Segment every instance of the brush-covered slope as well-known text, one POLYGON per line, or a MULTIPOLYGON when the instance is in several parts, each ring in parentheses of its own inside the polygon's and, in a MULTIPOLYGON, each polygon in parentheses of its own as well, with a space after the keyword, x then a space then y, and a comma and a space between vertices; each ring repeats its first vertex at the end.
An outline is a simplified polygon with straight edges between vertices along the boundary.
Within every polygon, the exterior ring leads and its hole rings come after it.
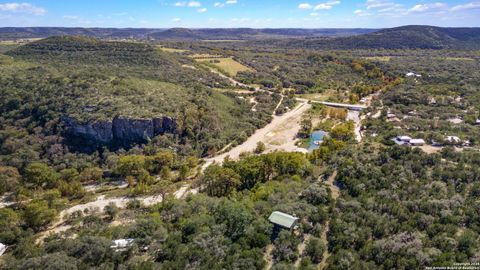
MULTIPOLYGON (((175 54, 162 52, 151 46, 137 43, 104 42, 85 37, 55 37, 29 44, 9 52, 9 56, 0 56, 0 93, 3 98, 0 102, 1 122, 3 132, 0 137, 2 145, 15 137, 16 141, 25 142, 34 138, 45 148, 44 136, 64 137, 77 147, 122 146, 148 142, 159 135, 172 134, 165 143, 202 154, 218 149, 232 140, 241 140, 257 127, 266 123, 272 113, 266 111, 252 112, 248 102, 230 95, 210 90, 208 86, 221 86, 222 79, 210 72, 183 67, 183 63, 195 65, 192 61, 175 54)), ((24 144, 3 151, 9 156, 20 150, 24 144)))
POLYGON ((429 26, 405 26, 395 28, 385 29, 372 33, 354 36, 330 39, 300 40, 288 42, 290 46, 329 49, 480 49, 480 28, 445 28, 429 26))
POLYGON ((144 39, 169 40, 199 40, 203 39, 212 40, 222 40, 226 39, 245 40, 272 38, 302 37, 341 36, 346 36, 369 33, 374 31, 374 29, 312 29, 290 28, 264 29, 240 28, 219 28, 197 29, 178 28, 164 29, 124 28, 123 29, 109 28, 73 28, 51 27, 5 27, 0 29, 0 40, 8 40, 26 38, 44 38, 54 36, 86 36, 104 39, 144 39))

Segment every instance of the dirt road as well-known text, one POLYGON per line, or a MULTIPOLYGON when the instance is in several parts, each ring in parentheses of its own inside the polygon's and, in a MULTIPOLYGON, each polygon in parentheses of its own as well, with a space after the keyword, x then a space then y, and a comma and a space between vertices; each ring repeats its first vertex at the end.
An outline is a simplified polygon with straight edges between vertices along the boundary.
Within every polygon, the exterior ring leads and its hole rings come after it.
POLYGON ((241 153, 254 151, 258 142, 263 142, 266 146, 266 152, 271 152, 275 150, 293 152, 302 152, 307 153, 306 149, 296 146, 295 143, 297 141, 296 136, 300 128, 300 124, 302 119, 302 115, 312 106, 306 102, 302 102, 294 109, 280 116, 273 116, 273 120, 263 128, 259 129, 243 143, 233 148, 227 152, 205 160, 206 161, 202 168, 203 169, 214 163, 222 163, 224 159, 228 156, 232 159, 238 159, 241 153))
MULTIPOLYGON (((329 258, 330 254, 328 248, 328 233, 330 229, 330 220, 327 220, 326 222, 324 231, 322 233, 321 238, 324 243, 325 243, 326 247, 325 251, 324 251, 322 260, 319 265, 318 269, 324 269, 327 265, 327 259, 329 258)), ((329 177, 325 183, 331 189, 332 193, 332 197, 335 201, 340 195, 340 191, 339 187, 335 184, 335 179, 337 175, 337 171, 335 170, 329 177)))
MULTIPOLYGON (((90 202, 73 206, 62 211, 59 213, 60 220, 53 224, 45 231, 41 233, 37 239, 37 243, 42 242, 49 234, 54 233, 58 233, 63 232, 68 230, 72 226, 64 224, 66 219, 73 213, 78 211, 82 212, 86 210, 93 211, 98 211, 103 212, 105 207, 110 204, 114 204, 120 208, 126 208, 128 203, 129 202, 135 200, 141 201, 144 206, 150 206, 162 202, 162 196, 158 195, 149 196, 143 197, 132 198, 124 197, 106 198, 102 194, 102 196, 97 197, 95 201, 90 202)), ((184 185, 172 194, 175 198, 179 199, 183 198, 190 193, 194 194, 198 192, 198 190, 191 190, 189 185, 184 185)))
POLYGON ((347 120, 350 120, 354 122, 355 124, 355 126, 354 131, 357 142, 361 142, 362 140, 361 131, 360 133, 361 127, 361 123, 360 112, 358 111, 349 110, 347 116, 347 120))

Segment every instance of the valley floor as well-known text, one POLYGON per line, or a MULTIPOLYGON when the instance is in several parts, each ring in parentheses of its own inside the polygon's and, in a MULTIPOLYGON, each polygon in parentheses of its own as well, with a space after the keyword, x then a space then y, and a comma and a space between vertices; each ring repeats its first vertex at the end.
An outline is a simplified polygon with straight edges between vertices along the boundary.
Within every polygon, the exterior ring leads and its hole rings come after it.
POLYGON ((278 151, 297 152, 308 152, 305 148, 300 147, 295 144, 297 140, 296 136, 300 128, 300 124, 303 115, 311 106, 308 102, 304 101, 292 110, 280 116, 274 116, 272 121, 263 128, 259 129, 243 143, 220 155, 206 159, 202 169, 206 168, 213 163, 222 163, 227 156, 234 160, 239 158, 240 154, 246 152, 250 152, 254 150, 259 142, 263 142, 266 146, 266 152, 278 151))

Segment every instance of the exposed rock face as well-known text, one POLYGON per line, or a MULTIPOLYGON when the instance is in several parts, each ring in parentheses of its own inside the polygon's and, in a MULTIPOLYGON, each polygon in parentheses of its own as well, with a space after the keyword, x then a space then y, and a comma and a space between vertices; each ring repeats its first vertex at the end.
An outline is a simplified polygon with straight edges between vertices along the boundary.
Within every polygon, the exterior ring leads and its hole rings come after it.
POLYGON ((152 119, 153 123, 154 134, 159 135, 157 134, 172 133, 176 133, 177 129, 177 125, 176 120, 170 117, 162 117, 160 118, 154 118, 152 119))
POLYGON ((176 134, 177 124, 175 119, 167 116, 152 118, 154 119, 135 119, 124 117, 116 117, 111 121, 99 121, 91 123, 81 124, 71 117, 66 116, 62 117, 62 121, 65 125, 65 132, 67 136, 82 140, 92 145, 121 145, 125 146, 134 143, 138 143, 145 142, 154 137, 161 134, 169 133, 176 134))
POLYGON ((83 124, 78 124, 76 120, 73 118, 67 116, 62 118, 63 123, 65 124, 66 132, 70 135, 77 137, 83 138, 87 141, 95 142, 101 144, 109 144, 113 139, 112 122, 108 121, 100 121, 92 123, 83 124))
POLYGON ((113 133, 113 137, 120 143, 132 143, 146 141, 154 137, 154 127, 152 119, 132 119, 121 117, 115 117, 112 123, 113 133))

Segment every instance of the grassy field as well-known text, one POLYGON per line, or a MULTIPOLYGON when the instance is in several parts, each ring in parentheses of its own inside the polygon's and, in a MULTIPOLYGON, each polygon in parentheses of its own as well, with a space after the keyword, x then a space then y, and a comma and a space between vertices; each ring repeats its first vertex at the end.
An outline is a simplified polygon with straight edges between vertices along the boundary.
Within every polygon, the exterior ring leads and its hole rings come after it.
POLYGON ((208 63, 214 66, 224 73, 226 73, 231 76, 236 76, 238 72, 245 71, 252 71, 252 69, 236 61, 232 58, 205 58, 201 59, 195 59, 199 62, 204 63, 208 63))
POLYGON ((160 49, 161 50, 165 52, 176 53, 183 53, 189 51, 187 50, 177 49, 173 48, 159 47, 160 49))
POLYGON ((245 42, 245 40, 232 40, 227 39, 223 40, 202 40, 202 42, 214 43, 229 42, 245 42))
POLYGON ((443 60, 452 61, 473 61, 476 59, 464 57, 446 57, 442 59, 445 59, 443 60))
POLYGON ((204 54, 200 54, 196 53, 198 54, 193 54, 188 57, 191 57, 193 59, 198 59, 215 58, 224 58, 220 55, 204 54))
POLYGON ((375 56, 371 57, 364 57, 364 59, 372 61, 388 62, 392 59, 391 58, 390 56, 375 56))
POLYGON ((340 97, 338 95, 335 91, 331 90, 327 90, 322 93, 316 93, 298 94, 296 95, 297 97, 311 100, 320 101, 331 101, 336 100, 340 97))

